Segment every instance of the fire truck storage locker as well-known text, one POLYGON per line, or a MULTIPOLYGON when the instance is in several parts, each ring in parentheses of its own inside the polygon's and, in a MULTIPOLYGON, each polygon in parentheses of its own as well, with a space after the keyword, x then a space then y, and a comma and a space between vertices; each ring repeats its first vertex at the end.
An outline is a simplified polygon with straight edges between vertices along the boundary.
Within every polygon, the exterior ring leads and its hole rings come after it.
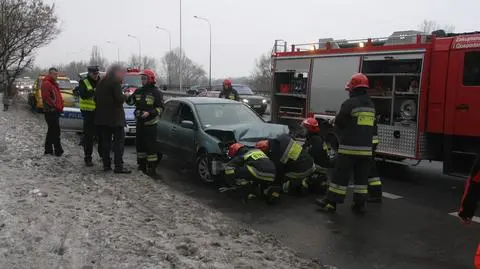
POLYGON ((346 85, 346 83, 351 76, 359 71, 360 61, 360 56, 342 56, 340 57, 327 57, 315 58, 313 61, 313 69, 311 79, 311 87, 309 99, 309 112, 331 115, 336 115, 341 105, 348 97, 348 92, 344 90, 346 85))
POLYGON ((397 54, 375 55, 368 55, 363 57, 363 61, 361 67, 361 71, 366 74, 370 82, 370 87, 369 94, 374 102, 377 114, 378 134, 380 142, 377 150, 379 154, 407 158, 419 158, 426 153, 426 138, 425 134, 419 132, 418 123, 418 113, 420 90, 421 75, 423 62, 423 53, 409 54, 397 54))
POLYGON ((309 86, 309 80, 311 68, 311 59, 283 59, 274 61, 274 93, 272 101, 272 118, 277 119, 278 123, 284 124, 289 126, 293 132, 298 128, 298 121, 303 119, 308 111, 307 102, 307 94, 309 86))

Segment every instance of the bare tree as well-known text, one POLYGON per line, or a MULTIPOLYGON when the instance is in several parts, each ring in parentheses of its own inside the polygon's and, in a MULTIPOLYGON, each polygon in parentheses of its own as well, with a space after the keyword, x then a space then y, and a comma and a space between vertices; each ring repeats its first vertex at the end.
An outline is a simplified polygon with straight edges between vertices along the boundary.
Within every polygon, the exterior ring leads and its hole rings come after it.
POLYGON ((182 62, 182 80, 185 85, 193 85, 201 83, 207 81, 206 72, 202 66, 195 63, 183 53, 180 53, 180 49, 178 48, 166 53, 162 60, 163 68, 172 85, 178 85, 180 76, 180 65, 182 62), (182 60, 181 60, 180 56, 182 54, 182 60))
POLYGON ((442 25, 432 20, 424 20, 418 27, 419 31, 421 31, 424 33, 429 34, 437 30, 443 30, 447 33, 451 33, 454 32, 455 28, 455 26, 453 25, 447 25, 449 24, 442 25))
POLYGON ((58 35, 59 31, 57 26, 58 20, 55 11, 55 6, 48 4, 42 0, 2 0, 0 3, 0 81, 0 85, 4 83, 9 90, 12 86, 15 78, 22 73, 25 68, 30 67, 33 62, 34 52, 39 48, 48 44, 58 35))
POLYGON ((98 46, 93 46, 92 49, 89 62, 89 65, 95 65, 100 67, 101 68, 106 68, 104 67, 108 65, 107 59, 103 57, 102 57, 100 49, 99 50, 98 46))
POLYGON ((272 84, 272 65, 271 60, 269 54, 265 54, 257 58, 255 68, 250 78, 249 85, 258 92, 262 92, 266 93, 271 92, 272 84))
POLYGON ((140 60, 138 55, 132 54, 130 57, 128 62, 129 66, 136 67, 144 66, 142 67, 145 69, 150 69, 155 70, 157 66, 157 61, 155 58, 147 56, 143 56, 141 60, 140 60))

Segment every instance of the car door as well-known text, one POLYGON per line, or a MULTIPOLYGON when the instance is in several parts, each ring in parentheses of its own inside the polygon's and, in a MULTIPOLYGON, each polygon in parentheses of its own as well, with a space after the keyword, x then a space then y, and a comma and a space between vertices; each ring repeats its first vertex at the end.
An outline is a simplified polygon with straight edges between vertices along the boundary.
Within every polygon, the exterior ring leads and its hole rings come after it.
POLYGON ((179 154, 182 160, 189 162, 193 162, 195 157, 195 150, 196 152, 195 144, 196 130, 198 130, 198 125, 195 119, 192 108, 189 104, 185 103, 181 103, 178 112, 175 122, 175 126, 173 131, 175 138, 175 146, 178 151, 179 149, 179 154), (189 121, 193 123, 193 126, 188 128, 181 125, 182 121, 189 121))
POLYGON ((175 139, 174 132, 175 132, 174 127, 176 128, 174 121, 176 117, 180 103, 175 100, 167 101, 164 106, 164 110, 160 116, 159 122, 157 126, 157 145, 160 152, 164 153, 170 156, 175 157, 172 155, 176 152, 174 144, 175 144, 174 137, 175 139))

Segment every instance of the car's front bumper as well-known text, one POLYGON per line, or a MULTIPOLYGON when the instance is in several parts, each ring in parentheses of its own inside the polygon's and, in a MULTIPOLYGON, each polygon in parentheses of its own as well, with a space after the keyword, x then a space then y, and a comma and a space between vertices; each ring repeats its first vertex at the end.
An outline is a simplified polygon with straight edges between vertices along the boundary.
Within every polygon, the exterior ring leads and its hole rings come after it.
POLYGON ((124 128, 125 134, 125 138, 128 139, 132 139, 136 138, 136 125, 133 123, 129 123, 127 122, 126 126, 124 128))

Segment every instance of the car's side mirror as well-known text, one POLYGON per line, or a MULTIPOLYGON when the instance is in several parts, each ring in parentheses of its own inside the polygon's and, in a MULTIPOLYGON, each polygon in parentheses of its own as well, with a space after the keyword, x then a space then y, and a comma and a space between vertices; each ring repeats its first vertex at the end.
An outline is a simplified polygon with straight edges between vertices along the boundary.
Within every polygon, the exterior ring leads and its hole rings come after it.
POLYGON ((194 129, 195 127, 194 122, 192 121, 186 120, 182 120, 180 124, 181 126, 182 127, 188 129, 194 129))

